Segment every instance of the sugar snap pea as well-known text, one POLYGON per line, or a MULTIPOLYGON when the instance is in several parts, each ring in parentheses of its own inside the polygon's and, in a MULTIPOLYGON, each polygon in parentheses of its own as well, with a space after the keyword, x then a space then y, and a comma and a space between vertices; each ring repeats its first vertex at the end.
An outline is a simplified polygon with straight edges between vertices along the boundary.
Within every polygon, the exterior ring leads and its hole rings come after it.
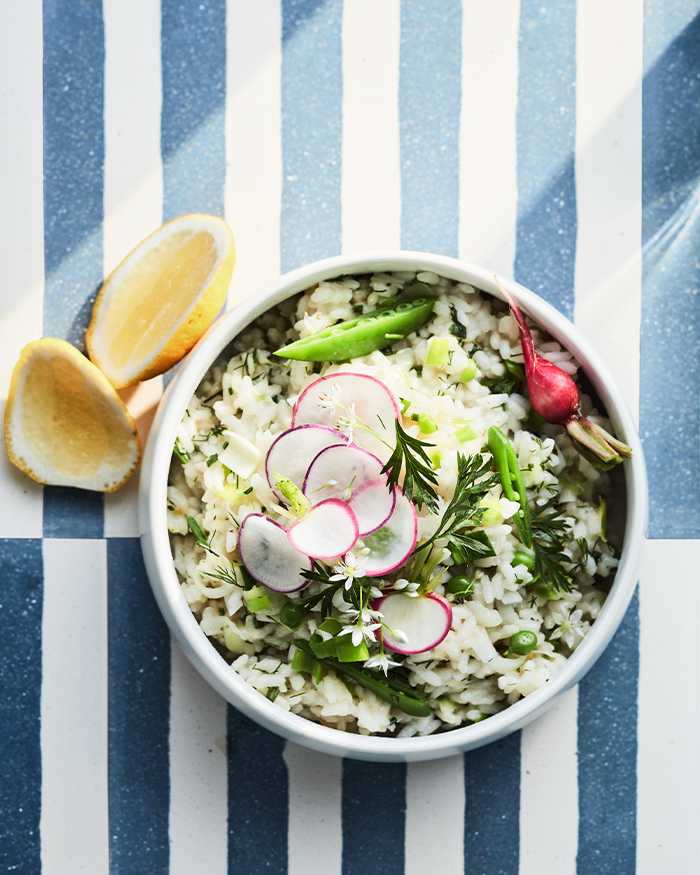
POLYGON ((352 319, 329 327, 285 346, 275 352, 275 356, 298 360, 324 362, 342 362, 366 355, 407 336, 422 326, 429 318, 432 313, 435 301, 431 298, 422 297, 398 302, 393 306, 375 310, 352 319))
MULTIPOLYGON (((422 717, 429 716, 434 712, 426 700, 422 698, 405 683, 391 679, 385 679, 377 676, 368 670, 351 664, 341 663, 334 659, 322 658, 317 660, 328 668, 373 692, 378 697, 392 704, 400 710, 413 716, 422 717)), ((309 655, 314 655, 308 642, 303 640, 295 640, 295 646, 309 655)))

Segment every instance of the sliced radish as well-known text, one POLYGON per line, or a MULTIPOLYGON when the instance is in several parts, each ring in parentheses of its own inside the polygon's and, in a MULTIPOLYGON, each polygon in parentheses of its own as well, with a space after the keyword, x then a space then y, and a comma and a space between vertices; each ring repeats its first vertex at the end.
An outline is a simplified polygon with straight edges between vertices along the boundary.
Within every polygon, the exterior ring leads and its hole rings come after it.
POLYGON ((359 533, 357 519, 353 511, 347 503, 338 499, 332 498, 316 503, 305 516, 290 527, 287 531, 288 538, 294 548, 315 559, 328 560, 337 558, 350 550, 357 541, 359 533))
POLYGON ((392 513, 395 503, 395 492, 388 488, 385 476, 381 474, 382 463, 378 458, 366 450, 353 445, 336 445, 321 450, 310 465, 303 486, 303 493, 313 502, 330 498, 337 498, 349 503, 357 518, 360 536, 371 533, 383 525, 392 513))
POLYGON ((322 424, 341 428, 344 419, 355 418, 371 429, 374 434, 362 428, 354 427, 352 433, 354 442, 386 461, 395 445, 395 421, 400 415, 399 406, 393 394, 383 382, 369 375, 344 371, 330 374, 320 378, 305 388, 295 403, 292 416, 293 426, 308 423, 322 424))
POLYGON ((363 539, 365 547, 369 548, 369 553, 363 560, 363 567, 367 576, 377 577, 387 575, 401 567, 408 559, 413 551, 417 538, 417 516, 414 504, 398 491, 394 511, 383 527, 363 539))
POLYGON ((317 454, 326 447, 347 442, 347 437, 339 431, 328 426, 311 424, 305 424, 284 431, 274 440, 268 451, 265 463, 266 476, 270 487, 281 497, 275 487, 275 481, 278 476, 290 479, 301 488, 309 466, 317 454))
POLYGON ((250 513, 241 523, 238 541, 238 547, 242 561, 248 572, 260 583, 277 592, 290 592, 303 588, 309 581, 301 575, 302 571, 311 569, 310 559, 291 544, 286 531, 283 527, 259 513, 250 513))
POLYGON ((452 621, 452 610, 448 601, 441 596, 431 593, 423 596, 413 597, 399 593, 394 593, 377 600, 374 604, 375 610, 381 611, 387 628, 382 628, 382 637, 385 646, 395 652, 408 655, 420 653, 434 648, 445 638, 451 627, 452 621))

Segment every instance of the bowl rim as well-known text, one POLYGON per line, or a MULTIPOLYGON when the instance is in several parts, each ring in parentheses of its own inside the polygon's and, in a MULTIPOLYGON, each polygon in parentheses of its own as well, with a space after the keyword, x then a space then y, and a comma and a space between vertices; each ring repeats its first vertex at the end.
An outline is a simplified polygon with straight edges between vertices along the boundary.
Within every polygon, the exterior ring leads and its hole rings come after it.
POLYGON ((322 259, 281 275, 277 281, 219 317, 182 363, 161 400, 146 445, 139 482, 139 527, 147 574, 162 615, 196 670, 216 691, 248 717, 285 738, 324 753, 376 761, 424 760, 447 756, 487 744, 523 727, 553 705, 558 696, 576 684, 602 654, 621 622, 636 587, 638 565, 647 523, 648 509, 646 469, 640 440, 633 420, 611 374, 579 329, 545 300, 523 286, 482 267, 451 257, 418 251, 385 250, 322 259), (496 285, 496 278, 534 320, 571 351, 596 388, 616 432, 633 450, 633 458, 625 463, 627 511, 621 556, 611 590, 591 630, 549 684, 482 722, 426 736, 405 738, 367 736, 327 727, 274 705, 233 671, 204 634, 181 593, 172 558, 167 527, 166 498, 167 480, 176 430, 185 408, 207 370, 229 342, 254 319, 287 298, 320 281, 343 275, 402 270, 407 271, 430 271, 459 282, 467 283, 502 300, 496 285))

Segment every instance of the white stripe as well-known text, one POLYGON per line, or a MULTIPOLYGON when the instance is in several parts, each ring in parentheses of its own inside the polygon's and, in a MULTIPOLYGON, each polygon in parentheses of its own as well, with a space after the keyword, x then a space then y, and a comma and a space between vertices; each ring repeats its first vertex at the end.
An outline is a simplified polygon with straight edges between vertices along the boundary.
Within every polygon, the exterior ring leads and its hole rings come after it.
MULTIPOLYGON (((158 3, 144 3, 139 0, 104 0, 105 46, 105 88, 104 249, 103 264, 106 277, 131 249, 161 224, 163 187, 160 148, 161 74, 160 55, 160 8, 158 3)), ((105 535, 109 537, 126 537, 138 535, 136 499, 138 476, 134 476, 120 492, 105 498, 105 535)), ((162 378, 157 378, 120 393, 137 421, 142 444, 162 391, 162 378)))
POLYGON ((700 686, 696 676, 698 631, 700 627, 700 593, 697 570, 700 566, 700 541, 682 540, 678 541, 650 540, 645 545, 640 601, 640 661, 638 739, 637 838, 637 875, 657 875, 664 872, 688 873, 697 871, 697 862, 700 857, 700 832, 697 826, 697 815, 700 810, 700 686))
POLYGON ((456 873, 464 871, 464 814, 465 806, 464 761, 461 755, 436 761, 413 763, 407 765, 406 792, 405 875, 424 875, 431 872, 440 873, 456 873))
POLYGON ((42 622, 42 682, 41 705, 42 801, 40 829, 43 871, 97 874, 108 872, 108 808, 107 597, 106 543, 102 540, 62 540, 44 540, 43 547, 44 586, 42 622))
MULTIPOLYGON (((0 289, 0 384, 3 398, 9 385, 10 375, 22 345, 42 335, 43 265, 43 207, 42 0, 28 0, 22 3, 3 5, 0 29, 0 115, 6 135, 0 137, 0 201, 4 206, 0 228, 2 240, 2 283, 0 289)), ((40 537, 42 530, 42 488, 11 466, 3 450, 0 454, 0 478, 3 483, 3 500, 0 504, 0 537, 40 537)))
MULTIPOLYGON (((639 320, 640 309, 641 137, 642 6, 635 0, 626 0, 612 6, 600 0, 578 5, 577 30, 577 83, 576 178, 578 221, 575 297, 575 320, 608 361, 635 415, 638 408, 639 320), (601 58, 615 58, 614 64, 601 63, 601 58)), ((577 697, 572 690, 556 710, 523 732, 521 786, 521 875, 552 868, 561 873, 575 872, 578 824, 577 771, 577 697)))
POLYGON ((614 4, 601 0, 578 4, 577 25, 577 121, 576 182, 578 217, 576 276, 576 322, 605 358, 635 417, 638 412, 641 291, 642 138, 643 4, 636 0, 620 0, 614 4))
POLYGON ((280 268, 279 249, 281 194, 281 139, 280 116, 281 72, 281 12, 278 0, 258 0, 253 11, 247 0, 229 0, 227 10, 226 157, 225 216, 236 234, 237 262, 229 295, 228 306, 247 299, 276 278, 280 268))
POLYGON ((399 0, 355 0, 345 4, 343 12, 343 134, 342 157, 342 246, 344 252, 357 252, 383 248, 398 248, 400 244, 400 166, 398 100, 400 26, 399 0))
MULTIPOLYGON (((228 303, 231 307, 273 281, 280 271, 279 244, 282 182, 280 109, 281 91, 281 9, 278 0, 265 0, 256 4, 255 15, 250 15, 250 5, 244 0, 229 0, 227 8, 227 82, 226 131, 227 171, 224 212, 236 235, 238 259, 228 303), (255 125, 242 121, 255 119, 255 125)), ((341 847, 340 803, 341 762, 288 744, 284 753, 289 775, 289 815, 288 838, 289 873, 340 873, 341 847), (309 824, 314 824, 314 842, 309 841, 309 824)))
POLYGON ((463 0, 462 64, 462 95, 460 145, 460 256, 466 260, 482 264, 508 276, 512 275, 514 262, 517 205, 516 154, 516 132, 519 0, 503 0, 497 3, 484 3, 479 0, 463 0))
POLYGON ((578 689, 574 688, 561 696, 551 710, 533 724, 523 729, 521 747, 520 868, 520 875, 555 871, 558 875, 574 875, 576 868, 578 818, 577 747, 577 711, 578 689))
POLYGON ((289 799, 288 852, 288 875, 340 875, 342 852, 341 798, 342 792, 342 759, 314 752, 288 742, 285 747, 284 758, 288 771, 289 799))
POLYGON ((193 668, 178 646, 173 643, 171 650, 170 757, 170 875, 190 875, 194 872, 206 872, 210 875, 224 875, 227 871, 227 773, 226 702, 210 688, 193 668))

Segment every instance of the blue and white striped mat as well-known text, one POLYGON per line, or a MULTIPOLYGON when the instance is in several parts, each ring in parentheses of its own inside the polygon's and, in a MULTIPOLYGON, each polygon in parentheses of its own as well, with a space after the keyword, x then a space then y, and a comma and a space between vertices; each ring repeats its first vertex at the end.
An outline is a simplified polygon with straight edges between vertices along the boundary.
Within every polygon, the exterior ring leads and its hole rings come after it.
MULTIPOLYGON (((700 684, 698 680, 700 529, 700 216, 700 2, 693 0, 284 0, 20 0, 0 5, 0 241, 0 378, 4 387, 20 346, 45 333, 81 342, 95 288, 123 254, 163 220, 190 210, 225 214, 237 233, 240 256, 230 303, 252 295, 284 270, 341 251, 400 246, 459 255, 514 275, 577 320, 608 360, 640 422, 651 475, 651 521, 639 591, 620 630, 597 667, 540 722, 492 747, 437 763, 381 766, 321 757, 281 741, 235 713, 202 684, 170 641, 147 586, 137 539, 133 486, 114 498, 32 486, 3 464, 0 510, 0 872, 21 873, 375 875, 514 875, 691 875, 700 859, 700 684)), ((131 403, 146 419, 162 388, 158 379, 134 392, 131 403)))

